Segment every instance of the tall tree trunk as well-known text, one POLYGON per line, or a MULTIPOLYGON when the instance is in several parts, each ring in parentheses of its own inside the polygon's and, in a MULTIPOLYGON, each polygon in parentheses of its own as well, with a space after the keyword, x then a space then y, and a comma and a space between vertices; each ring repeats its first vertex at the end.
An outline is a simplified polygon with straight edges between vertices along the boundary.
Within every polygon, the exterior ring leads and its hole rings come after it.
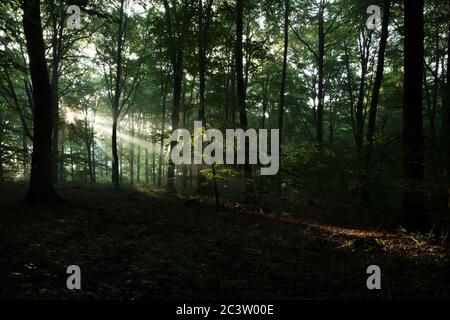
POLYGON ((152 145, 153 146, 152 149, 152 185, 155 186, 156 184, 156 157, 155 153, 156 145, 154 142, 152 145))
POLYGON ((92 158, 91 151, 92 153, 92 142, 91 138, 92 136, 90 132, 90 127, 89 129, 87 116, 86 114, 85 121, 85 131, 86 137, 85 141, 87 156, 87 161, 88 171, 90 182, 91 183, 95 182, 94 181, 93 175, 92 158))
POLYGON ((94 129, 92 126, 91 130, 91 134, 92 148, 92 168, 93 182, 96 183, 96 172, 95 147, 95 136, 94 129))
POLYGON ((347 84, 347 88, 349 96, 350 104, 350 117, 352 129, 353 137, 356 147, 356 129, 355 125, 354 108, 355 102, 354 104, 355 97, 354 99, 353 84, 353 79, 348 50, 347 44, 345 44, 344 49, 344 53, 346 68, 347 84))
POLYGON ((322 144, 323 142, 323 122, 324 100, 324 65, 325 43, 324 16, 325 3, 321 0, 319 8, 319 24, 318 63, 318 99, 317 116, 316 133, 316 137, 317 143, 322 144))
POLYGON ((129 174, 130 184, 133 185, 134 183, 134 140, 135 136, 134 119, 134 114, 132 113, 129 118, 129 127, 131 139, 131 141, 129 144, 129 155, 128 159, 129 163, 129 170, 130 170, 129 174))
MULTIPOLYGON (((28 144, 28 138, 24 130, 23 129, 22 135, 22 139, 23 157, 23 176, 25 180, 28 176, 28 151, 29 153, 28 144)), ((0 137, 0 144, 1 142, 2 141, 0 137)), ((0 134, 1 136, 1 132, 0 134)), ((1 157, 1 153, 0 155, 1 157)))
MULTIPOLYGON (((442 127, 441 152, 443 155, 443 171, 444 179, 447 185, 448 198, 447 204, 450 208, 450 22, 449 26, 447 42, 447 51, 448 55, 447 58, 446 79, 445 92, 443 98, 442 127)), ((450 20, 450 0, 448 0, 448 10, 449 22, 450 20)))
POLYGON ((52 49, 51 72, 50 84, 53 97, 53 104, 54 102, 52 117, 53 126, 52 143, 53 152, 52 154, 53 178, 55 182, 58 180, 58 154, 59 145, 58 147, 59 131, 59 97, 60 65, 62 56, 61 52, 63 31, 63 16, 61 4, 55 4, 55 0, 50 1, 51 14, 50 14, 52 27, 52 49))
MULTIPOLYGON (((207 36, 209 29, 212 0, 208 1, 206 9, 206 19, 205 19, 203 7, 203 0, 198 0, 198 23, 199 27, 198 46, 198 54, 199 76, 199 107, 198 120, 202 122, 203 126, 203 131, 206 127, 205 104, 205 86, 206 80, 205 76, 206 72, 206 52, 207 36)), ((207 179, 202 172, 204 165, 197 165, 197 192, 200 194, 207 194, 210 189, 208 185, 207 179)))
POLYGON ((356 107, 356 134, 355 132, 356 142, 355 140, 358 158, 360 166, 363 155, 364 135, 364 101, 366 90, 366 77, 368 68, 370 48, 371 36, 370 32, 366 37, 365 34, 366 30, 362 30, 360 46, 361 70, 361 74, 359 86, 358 97, 356 107))
POLYGON ((289 0, 284 0, 285 11, 284 14, 284 41, 283 62, 280 85, 280 97, 279 110, 278 123, 280 142, 280 156, 281 154, 282 145, 283 137, 283 127, 285 107, 285 102, 286 80, 287 66, 288 44, 288 39, 289 31, 288 33, 289 23, 289 0))
MULTIPOLYGON (((139 144, 138 146, 136 164, 136 183, 138 184, 140 183, 141 171, 141 164, 140 166, 141 158, 141 148, 139 144)), ((141 116, 142 112, 139 112, 138 121, 138 137, 140 137, 141 133, 141 121, 142 123, 141 116)))
POLYGON ((421 231, 426 230, 430 227, 430 223, 424 212, 423 185, 424 172, 423 151, 424 144, 422 107, 423 89, 424 29, 424 0, 418 0, 414 1, 404 0, 404 14, 405 28, 404 51, 404 79, 403 124, 403 141, 404 157, 403 161, 405 185, 403 197, 401 224, 410 230, 416 230, 421 231))
MULTIPOLYGON (((246 108, 246 94, 243 70, 243 15, 244 9, 243 0, 237 0, 236 5, 236 45, 235 47, 236 51, 235 55, 236 59, 237 86, 238 102, 240 121, 240 127, 244 130, 246 130, 248 126, 248 122, 246 108)), ((249 201, 254 195, 254 189, 252 169, 251 165, 249 163, 249 159, 248 155, 249 151, 249 145, 246 138, 245 146, 246 154, 244 167, 245 183, 246 197, 249 201)))
POLYGON ((60 155, 58 161, 59 159, 59 180, 61 181, 65 181, 65 131, 63 126, 61 131, 60 148, 60 155))
POLYGON ((115 188, 119 188, 120 184, 119 167, 119 161, 117 149, 117 129, 120 111, 119 110, 120 99, 122 88, 122 53, 123 49, 124 19, 124 0, 120 0, 119 23, 119 30, 117 36, 117 45, 116 62, 115 60, 116 68, 115 83, 114 94, 112 104, 112 115, 113 119, 112 134, 112 183, 115 188))
MULTIPOLYGON (((391 5, 391 0, 384 0, 384 9, 382 25, 381 36, 379 46, 376 74, 372 92, 369 110, 368 128, 367 135, 367 143, 365 155, 365 180, 367 180, 371 166, 375 130, 376 128, 376 122, 377 110, 381 86, 383 81, 384 68, 385 52, 389 33, 388 29, 390 17, 391 5)), ((370 201, 367 189, 364 193, 365 202, 370 201)))
POLYGON ((24 200, 24 204, 45 203, 59 202, 61 199, 54 189, 51 160, 52 150, 52 110, 54 106, 45 56, 45 47, 41 23, 40 10, 40 0, 22 1, 23 13, 23 25, 27 48, 30 66, 30 73, 33 86, 34 116, 32 166, 29 187, 28 191, 24 200))
POLYGON ((263 89, 262 108, 262 114, 260 126, 261 129, 265 129, 266 121, 266 117, 267 109, 269 101, 269 96, 270 84, 269 86, 270 81, 269 80, 270 74, 269 70, 267 70, 266 75, 264 82, 263 89))
MULTIPOLYGON (((280 84, 280 92, 279 113, 278 118, 279 140, 279 156, 282 157, 283 128, 284 117, 285 109, 285 98, 286 84, 287 64, 287 60, 289 40, 289 10, 290 12, 289 4, 289 0, 284 0, 284 40, 283 63, 280 84)), ((281 195, 281 177, 279 174, 278 178, 277 189, 277 193, 281 195)), ((263 115, 264 119, 265 117, 264 113, 263 115)))
MULTIPOLYGON (((173 74, 173 102, 171 119, 172 131, 177 130, 179 126, 179 116, 181 100, 181 91, 183 76, 183 50, 179 48, 175 50, 177 51, 172 58, 173 74)), ((167 188, 169 192, 176 192, 175 181, 175 165, 169 156, 169 163, 167 175, 167 188)), ((177 145, 177 141, 171 141, 170 146, 170 155, 177 145)))
POLYGON ((70 129, 69 130, 69 143, 70 153, 69 151, 70 158, 70 162, 71 182, 75 181, 74 180, 74 163, 73 150, 73 146, 72 135, 70 129))
POLYGON ((148 187, 149 183, 149 164, 148 149, 145 149, 145 183, 148 187))
POLYGON ((3 147, 4 131, 4 127, 3 114, 0 114, 0 183, 4 182, 4 178, 3 159, 4 155, 3 154, 3 147))
POLYGON ((166 80, 164 83, 163 76, 163 71, 161 71, 161 82, 160 80, 162 99, 162 120, 161 127, 160 148, 159 158, 158 169, 158 187, 161 187, 162 183, 163 170, 164 154, 164 140, 165 128, 166 110, 167 88, 168 81, 166 80))
POLYGON ((118 121, 117 117, 114 113, 113 115, 112 136, 112 183, 115 188, 119 188, 120 186, 119 165, 119 158, 117 148, 117 129, 118 121))

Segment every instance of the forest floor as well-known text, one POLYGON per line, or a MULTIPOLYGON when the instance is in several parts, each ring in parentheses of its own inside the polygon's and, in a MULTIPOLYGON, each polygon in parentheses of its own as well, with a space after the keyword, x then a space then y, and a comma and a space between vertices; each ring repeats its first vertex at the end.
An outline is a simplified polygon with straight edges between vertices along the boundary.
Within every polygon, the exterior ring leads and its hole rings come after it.
POLYGON ((154 190, 126 189, 118 191, 105 187, 66 186, 57 190, 68 202, 52 207, 24 208, 19 205, 26 189, 22 184, 0 186, 0 298, 53 299, 253 299, 382 299, 450 298, 450 250, 448 242, 435 235, 410 234, 401 231, 389 232, 332 226, 309 222, 285 213, 254 211, 238 206, 217 210, 207 201, 172 196, 162 191, 154 190), (67 290, 66 285, 66 267, 77 264, 81 268, 82 290, 67 290), (382 290, 368 290, 366 267, 377 264, 382 269, 382 290))

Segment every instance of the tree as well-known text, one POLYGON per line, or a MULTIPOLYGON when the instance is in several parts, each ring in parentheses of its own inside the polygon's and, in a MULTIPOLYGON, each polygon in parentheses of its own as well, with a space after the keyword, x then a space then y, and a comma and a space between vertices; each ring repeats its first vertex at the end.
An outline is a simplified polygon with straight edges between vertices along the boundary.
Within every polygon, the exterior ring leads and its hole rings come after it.
POLYGON ((51 158, 52 152, 52 117, 54 104, 49 79, 45 54, 45 48, 41 24, 40 9, 40 0, 24 1, 22 2, 23 14, 23 25, 30 65, 30 72, 33 88, 34 113, 33 144, 32 164, 29 188, 24 201, 25 204, 44 203, 50 203, 62 201, 53 187, 51 158))
POLYGON ((135 32, 135 28, 139 28, 138 22, 134 20, 125 13, 125 0, 120 0, 119 5, 116 12, 118 16, 114 23, 105 24, 103 28, 103 41, 97 43, 97 50, 103 70, 113 122, 112 123, 111 145, 112 153, 112 183, 117 189, 120 185, 119 162, 119 157, 117 145, 117 135, 119 123, 128 112, 133 104, 136 90, 142 79, 141 68, 143 59, 143 55, 146 51, 147 39, 141 39, 140 36, 146 37, 146 32, 135 32), (141 52, 137 52, 138 45, 143 41, 144 45, 141 52), (137 56, 137 59, 132 59, 133 54, 137 56))
MULTIPOLYGON (((173 77, 173 94, 171 122, 172 130, 177 130, 179 126, 182 86, 184 66, 184 47, 183 43, 187 24, 185 11, 188 10, 188 4, 185 0, 181 8, 177 8, 176 0, 172 2, 172 7, 170 6, 168 1, 164 0, 166 28, 169 35, 169 52, 171 61, 173 77)), ((175 165, 170 156, 167 177, 167 190, 171 192, 176 192, 175 181, 175 165)), ((175 141, 171 141, 170 148, 170 155, 178 143, 175 141)))
POLYGON ((423 186, 422 184, 424 177, 424 166, 423 151, 424 147, 423 124, 422 107, 423 91, 422 84, 423 86, 424 36, 424 17, 423 13, 424 5, 424 0, 410 1, 404 0, 404 21, 405 25, 404 46, 404 86, 403 109, 403 160, 404 178, 406 183, 403 195, 401 224, 410 230, 424 231, 430 227, 430 223, 424 212, 423 186))
MULTIPOLYGON (((378 52, 377 65, 376 73, 370 102, 367 135, 367 143, 365 155, 365 172, 364 174, 366 180, 371 166, 375 131, 376 127, 376 120, 380 91, 383 79, 385 61, 385 54, 389 30, 388 31, 391 9, 391 0, 384 0, 384 10, 381 34, 378 52)), ((367 190, 363 190, 364 201, 367 203, 369 199, 367 190)))
MULTIPOLYGON (((246 130, 248 126, 247 112, 246 107, 246 89, 244 80, 243 65, 243 17, 244 7, 243 0, 236 0, 236 14, 235 18, 236 28, 236 42, 235 49, 236 69, 237 83, 238 105, 240 124, 241 129, 246 130)), ((246 157, 246 162, 244 165, 244 169, 246 193, 246 197, 249 199, 253 196, 254 190, 252 169, 249 163, 248 158, 249 147, 247 139, 245 143, 246 157)))
MULTIPOLYGON (((199 105, 198 120, 202 122, 203 126, 206 127, 205 104, 205 86, 206 80, 205 76, 206 72, 206 61, 208 33, 211 21, 211 13, 213 0, 208 0, 205 8, 203 8, 203 0, 198 0, 198 54, 199 82, 199 105)), ((203 166, 199 164, 197 171, 197 189, 200 194, 207 194, 208 186, 206 177, 202 172, 203 166)))
MULTIPOLYGON (((280 98, 279 105, 278 124, 279 132, 280 156, 282 155, 283 127, 285 107, 286 78, 287 68, 287 62, 289 39, 289 14, 290 10, 289 5, 289 0, 284 0, 284 25, 283 29, 284 34, 283 57, 282 70, 280 84, 280 98)), ((277 185, 278 194, 281 190, 281 181, 278 181, 278 187, 277 185)), ((262 112, 265 113, 265 111, 262 112)))
MULTIPOLYGON (((450 22, 449 24, 448 29, 447 46, 447 58, 446 79, 446 83, 443 100, 443 106, 442 129, 442 143, 441 150, 444 158, 443 165, 444 178, 447 184, 447 188, 449 189, 449 196, 448 203, 450 203, 450 22)), ((450 0, 448 2, 448 15, 450 18, 450 0)))

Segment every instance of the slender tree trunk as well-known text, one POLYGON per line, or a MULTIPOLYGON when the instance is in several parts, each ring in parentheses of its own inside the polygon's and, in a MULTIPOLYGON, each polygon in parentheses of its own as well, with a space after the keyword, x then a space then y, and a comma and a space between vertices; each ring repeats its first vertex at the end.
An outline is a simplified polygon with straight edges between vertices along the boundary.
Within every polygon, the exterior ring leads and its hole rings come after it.
POLYGON ((95 136, 94 129, 92 126, 91 130, 91 134, 92 148, 92 166, 93 182, 96 183, 96 172, 95 147, 95 136))
MULTIPOLYGON (((205 86, 206 80, 205 76, 206 72, 206 53, 207 35, 209 30, 211 5, 213 0, 209 0, 206 9, 206 18, 205 20, 202 0, 199 0, 198 13, 199 36, 198 37, 198 46, 199 84, 199 107, 198 120, 202 122, 203 126, 203 129, 206 128, 205 103, 205 86)), ((209 188, 207 179, 202 172, 204 165, 197 165, 197 192, 200 194, 208 194, 209 188)))
POLYGON ((130 173, 129 180, 130 178, 130 184, 133 185, 134 183, 134 156, 134 140, 135 136, 134 121, 134 116, 132 113, 129 119, 129 127, 131 134, 130 133, 131 139, 131 143, 129 143, 129 157, 128 157, 130 173))
MULTIPOLYGON (((246 94, 243 70, 243 17, 244 7, 243 0, 237 0, 236 5, 236 51, 235 55, 236 59, 237 88, 239 110, 240 122, 240 127, 244 130, 246 130, 248 126, 248 122, 246 108, 246 94)), ((249 162, 248 151, 249 153, 249 146, 247 138, 245 143, 246 159, 244 166, 246 196, 249 201, 254 195, 254 189, 252 168, 249 162)))
POLYGON ((270 90, 269 82, 270 72, 268 71, 267 70, 266 75, 264 82, 263 89, 262 109, 262 114, 260 126, 261 129, 265 129, 266 119, 267 108, 269 101, 269 88, 270 90))
MULTIPOLYGON (((136 164, 136 181, 138 185, 140 183, 141 171, 141 166, 140 164, 141 160, 141 148, 139 144, 138 146, 136 164)), ((139 113, 138 126, 138 137, 140 137, 141 133, 141 112, 139 113)))
POLYGON ((148 151, 149 150, 145 149, 145 183, 148 187, 149 183, 149 162, 148 151))
MULTIPOLYGON (((278 118, 279 138, 279 156, 282 157, 283 128, 284 117, 285 109, 285 98, 286 84, 287 64, 287 60, 289 40, 289 10, 290 12, 289 4, 289 0, 284 0, 284 40, 283 63, 280 84, 280 91, 279 114, 278 118)), ((278 178, 277 189, 277 193, 281 195, 281 177, 279 174, 278 178)), ((262 116, 265 118, 265 115, 262 116)))
POLYGON ((92 160, 92 153, 91 155, 92 149, 92 142, 91 138, 92 136, 89 129, 88 124, 87 118, 86 116, 85 123, 85 127, 86 137, 85 144, 86 142, 87 160, 88 171, 90 182, 91 183, 95 182, 94 181, 93 175, 92 160))
POLYGON ((286 81, 287 65, 288 43, 288 39, 289 31, 288 33, 289 23, 289 0, 284 0, 285 11, 284 16, 284 41, 283 62, 280 85, 280 96, 279 111, 278 124, 280 139, 280 156, 281 154, 282 145, 283 137, 283 127, 285 107, 285 101, 286 81))
POLYGON ((333 102, 334 96, 332 99, 330 96, 330 105, 331 103, 330 110, 330 117, 329 126, 328 139, 328 143, 331 145, 333 145, 334 141, 334 136, 336 123, 337 113, 337 104, 333 102))
POLYGON ((117 147, 117 130, 118 120, 116 115, 114 113, 113 117, 112 134, 112 183, 115 188, 119 188, 120 186, 119 165, 119 159, 117 147))
MULTIPOLYGON (((23 157, 23 176, 25 180, 28 176, 28 151, 29 153, 28 144, 28 139, 26 134, 24 130, 23 129, 22 135, 22 139, 23 157)), ((0 145, 2 141, 2 140, 0 136, 0 145)), ((0 134, 1 136, 1 132, 0 134)), ((0 155, 1 157, 1 153, 0 155)))
POLYGON ((424 35, 424 0, 419 0, 414 1, 404 0, 405 29, 404 50, 404 85, 403 118, 404 160, 403 164, 404 170, 405 187, 403 197, 401 224, 410 230, 424 231, 430 227, 430 223, 424 212, 423 185, 424 172, 423 151, 424 146, 423 127, 422 105, 423 91, 422 87, 423 83, 424 35))
MULTIPOLYGON (((445 190, 448 195, 447 205, 450 209, 450 23, 449 25, 448 35, 447 42, 447 51, 448 55, 447 57, 446 80, 446 84, 443 99, 442 125, 441 152, 443 155, 443 177, 446 184, 447 190, 445 190)), ((450 21, 450 0, 448 0, 448 15, 450 21)))
MULTIPOLYGON (((365 155, 365 167, 364 180, 367 180, 370 173, 372 157, 375 129, 376 129, 376 120, 378 104, 381 86, 383 81, 384 67, 385 53, 389 32, 388 28, 389 24, 391 7, 391 0, 384 0, 384 9, 382 25, 381 36, 379 46, 376 74, 372 92, 369 110, 368 128, 367 135, 367 143, 365 155)), ((367 188, 363 193, 363 201, 367 203, 369 202, 369 196, 367 188)))
POLYGON ((232 75, 230 80, 231 84, 230 83, 231 89, 231 101, 230 116, 228 120, 233 124, 237 123, 236 122, 236 117, 237 97, 237 93, 236 78, 237 74, 236 69, 236 58, 234 54, 233 57, 233 63, 231 69, 231 71, 232 75))
POLYGON ((3 148, 4 130, 4 127, 3 114, 0 114, 0 183, 4 182, 4 178, 3 159, 4 156, 3 151, 4 153, 3 148))
MULTIPOLYGON (((181 91, 183 76, 183 52, 179 47, 173 57, 172 65, 173 67, 173 80, 174 84, 173 91, 173 102, 171 120, 172 127, 172 131, 177 130, 179 126, 179 116, 181 100, 181 91)), ((169 156, 169 163, 167 175, 167 188, 169 192, 176 192, 175 179, 175 165, 169 156)), ((170 155, 175 148, 178 142, 174 141, 171 141, 170 146, 170 155)))
POLYGON ((159 158, 158 169, 158 187, 161 187, 162 183, 163 168, 164 156, 164 145, 165 123, 166 113, 167 83, 167 79, 164 84, 163 78, 163 74, 161 72, 161 82, 162 104, 162 122, 161 127, 160 148, 159 158))
POLYGON ((365 30, 362 30, 362 41, 360 45, 361 57, 361 74, 359 86, 358 97, 356 107, 356 146, 358 159, 361 166, 361 161, 363 156, 364 134, 364 99, 366 91, 366 78, 368 66, 369 59, 370 43, 370 39, 371 35, 365 36, 364 35, 365 30))
POLYGON ((352 128, 353 137, 356 147, 356 131, 354 115, 354 100, 353 83, 353 79, 348 50, 347 44, 346 43, 344 48, 346 69, 347 83, 347 87, 350 103, 350 117, 352 128))
POLYGON ((152 185, 155 186, 156 184, 156 157, 155 153, 156 145, 157 144, 153 143, 152 152, 152 185))
POLYGON ((70 159, 71 177, 71 182, 75 181, 74 180, 74 165, 73 150, 73 146, 72 135, 70 131, 69 132, 69 143, 70 153, 69 151, 70 159))
POLYGON ((58 156, 59 120, 59 83, 60 77, 59 73, 61 57, 62 35, 63 29, 61 4, 55 7, 55 1, 52 0, 51 4, 52 10, 51 14, 52 24, 52 50, 51 73, 51 89, 53 97, 53 103, 54 103, 52 115, 53 128, 52 139, 52 153, 53 179, 56 183, 58 179, 58 156))
POLYGON ((120 0, 119 22, 119 30, 117 36, 117 47, 116 60, 115 62, 116 66, 115 85, 113 98, 112 105, 112 115, 113 119, 112 134, 112 183, 115 188, 120 188, 119 163, 117 148, 117 129, 120 112, 120 99, 122 88, 122 60, 124 25, 124 0, 120 0))
POLYGON ((28 191, 24 200, 24 204, 45 203, 59 202, 61 199, 54 189, 51 160, 52 150, 52 115, 54 104, 49 79, 47 64, 45 57, 45 47, 41 23, 40 10, 40 0, 22 1, 23 13, 23 25, 27 48, 30 66, 30 73, 33 86, 34 116, 32 166, 29 187, 28 191))
POLYGON ((59 166, 59 180, 61 181, 65 181, 65 134, 64 136, 65 132, 64 127, 62 127, 61 134, 60 143, 60 147, 59 166))
POLYGON ((318 67, 318 97, 317 118, 316 139, 318 144, 323 144, 323 122, 324 100, 324 65, 325 43, 324 17, 324 12, 325 6, 322 0, 321 0, 319 10, 319 30, 318 67))

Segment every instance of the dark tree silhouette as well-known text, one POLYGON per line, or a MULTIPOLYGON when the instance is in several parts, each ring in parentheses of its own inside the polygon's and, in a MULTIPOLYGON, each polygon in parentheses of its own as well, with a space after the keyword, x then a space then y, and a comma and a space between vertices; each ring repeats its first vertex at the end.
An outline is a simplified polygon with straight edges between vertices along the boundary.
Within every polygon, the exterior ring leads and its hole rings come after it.
POLYGON ((410 230, 414 230, 423 231, 429 228, 430 224, 424 212, 424 206, 422 186, 424 175, 424 170, 423 151, 424 147, 423 124, 422 105, 423 91, 422 87, 424 74, 423 68, 424 54, 424 0, 413 1, 405 0, 404 5, 405 36, 404 39, 404 86, 403 109, 403 139, 404 149, 403 162, 405 185, 403 197, 401 224, 410 230))
POLYGON ((33 146, 32 163, 29 189, 24 201, 25 204, 44 203, 48 203, 57 202, 61 200, 54 188, 52 178, 52 115, 54 106, 45 56, 45 48, 41 24, 40 9, 40 0, 27 0, 22 2, 23 12, 23 25, 29 59, 31 80, 32 80, 33 90, 34 111, 33 146))
MULTIPOLYGON (((235 48, 237 84, 237 91, 240 121, 240 127, 244 130, 246 130, 248 126, 248 121, 246 107, 246 90, 243 71, 243 19, 244 5, 243 0, 237 0, 236 5, 236 15, 235 19, 236 25, 236 44, 235 48)), ((253 196, 254 190, 252 168, 248 161, 248 156, 246 157, 246 162, 244 165, 246 196, 249 200, 253 196)), ((248 155, 249 146, 246 139, 246 154, 248 155)))

